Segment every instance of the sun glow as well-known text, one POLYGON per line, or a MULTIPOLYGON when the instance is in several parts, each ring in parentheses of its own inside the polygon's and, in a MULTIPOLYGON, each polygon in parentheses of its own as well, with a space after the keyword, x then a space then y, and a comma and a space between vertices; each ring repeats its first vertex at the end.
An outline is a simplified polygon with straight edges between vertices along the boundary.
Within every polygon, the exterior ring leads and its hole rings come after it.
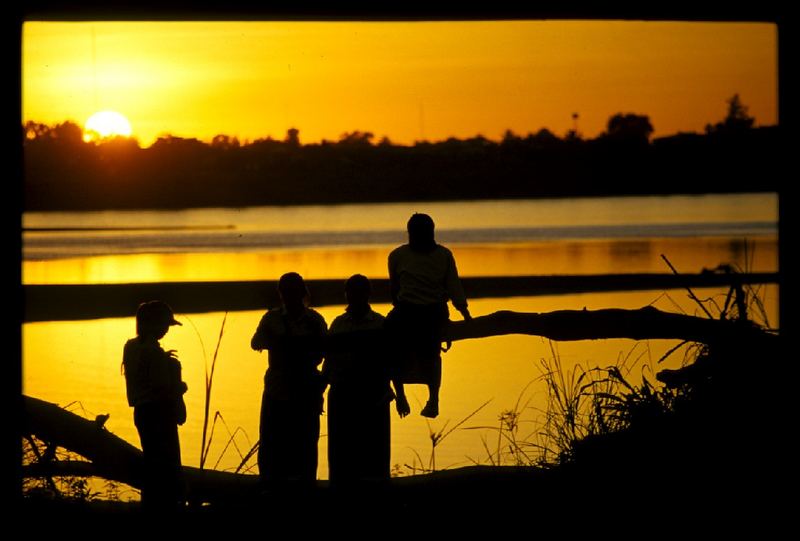
POLYGON ((495 141, 509 129, 520 136, 544 128, 561 137, 574 128, 586 139, 602 134, 610 116, 620 111, 649 115, 656 137, 682 132, 698 132, 725 117, 725 100, 737 92, 760 127, 777 123, 777 27, 771 24, 620 21, 519 21, 344 22, 332 21, 91 21, 87 22, 35 21, 24 22, 22 52, 23 120, 55 125, 67 119, 84 119, 101 108, 121 111, 134 123, 136 140, 147 147, 165 134, 211 141, 218 133, 251 140, 267 137, 283 138, 288 128, 298 128, 302 144, 338 139, 345 131, 372 131, 377 142, 384 134, 395 144, 484 136, 495 141))
POLYGON ((102 111, 94 114, 86 121, 84 129, 84 140, 87 142, 99 140, 118 136, 129 137, 132 133, 131 125, 125 116, 115 111, 102 111))

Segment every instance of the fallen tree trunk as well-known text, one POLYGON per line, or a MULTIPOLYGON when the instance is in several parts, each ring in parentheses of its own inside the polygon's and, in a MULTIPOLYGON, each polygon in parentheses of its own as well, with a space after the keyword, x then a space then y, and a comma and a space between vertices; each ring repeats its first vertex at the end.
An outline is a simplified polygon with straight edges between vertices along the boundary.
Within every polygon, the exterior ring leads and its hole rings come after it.
POLYGON ((711 344, 724 340, 739 339, 759 339, 772 340, 776 337, 748 322, 711 319, 664 312, 652 307, 646 307, 636 310, 614 309, 590 310, 568 310, 545 313, 523 313, 508 311, 501 311, 485 316, 476 317, 469 321, 452 321, 445 332, 444 339, 453 341, 511 334, 519 334, 539 336, 559 341, 568 341, 624 338, 637 340, 650 339, 674 339, 711 344))
MULTIPOLYGON (((91 464, 76 462, 57 462, 32 465, 23 469, 23 474, 30 476, 63 475, 92 475, 128 484, 141 489, 143 459, 141 450, 108 431, 93 420, 86 419, 63 409, 54 404, 32 397, 24 396, 23 434, 32 434, 44 441, 70 450, 89 460, 91 464)), ((212 501, 220 499, 241 497, 257 489, 257 476, 201 469, 184 466, 183 471, 190 499, 201 501, 212 501)))
MULTIPOLYGON (((739 340, 755 340, 761 343, 771 343, 777 340, 777 335, 771 334, 747 321, 719 320, 664 312, 652 307, 645 307, 640 309, 565 310, 546 313, 524 313, 509 311, 499 311, 489 315, 476 317, 468 321, 450 321, 444 332, 443 341, 455 341, 513 334, 538 336, 558 341, 572 341, 622 338, 635 340, 656 339, 671 339, 710 344, 739 340)), ((388 337, 383 329, 336 334, 328 337, 326 347, 328 351, 352 347, 385 348, 388 337)))

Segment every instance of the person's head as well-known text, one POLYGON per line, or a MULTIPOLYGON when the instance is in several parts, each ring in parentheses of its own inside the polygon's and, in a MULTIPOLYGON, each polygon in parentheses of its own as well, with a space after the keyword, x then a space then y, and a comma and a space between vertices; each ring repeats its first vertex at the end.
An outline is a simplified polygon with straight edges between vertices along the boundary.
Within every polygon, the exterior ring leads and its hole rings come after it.
POLYGON ((138 336, 143 336, 154 337, 158 340, 165 335, 171 325, 183 325, 175 319, 173 311, 167 303, 159 300, 145 302, 140 304, 137 310, 136 317, 136 331, 138 336))
POLYGON ((295 310, 306 306, 309 295, 308 291, 302 276, 295 272, 289 272, 280 277, 278 285, 278 290, 283 306, 290 310, 295 310))
POLYGON ((371 287, 368 278, 360 274, 355 274, 348 279, 345 284, 345 293, 348 304, 348 309, 364 309, 368 306, 371 287))
POLYGON ((409 244, 413 250, 429 251, 435 247, 434 230, 434 221, 429 215, 420 213, 414 213, 408 221, 407 226, 409 244))

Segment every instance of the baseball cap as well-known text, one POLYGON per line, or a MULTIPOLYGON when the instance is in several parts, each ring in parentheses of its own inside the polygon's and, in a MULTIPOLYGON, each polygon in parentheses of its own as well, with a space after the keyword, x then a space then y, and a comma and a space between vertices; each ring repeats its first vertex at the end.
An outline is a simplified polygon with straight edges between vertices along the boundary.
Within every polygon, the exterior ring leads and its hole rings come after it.
POLYGON ((140 304, 137 310, 136 318, 138 323, 165 324, 169 326, 177 325, 182 326, 180 322, 175 319, 174 314, 170 306, 165 302, 158 300, 153 300, 140 304))

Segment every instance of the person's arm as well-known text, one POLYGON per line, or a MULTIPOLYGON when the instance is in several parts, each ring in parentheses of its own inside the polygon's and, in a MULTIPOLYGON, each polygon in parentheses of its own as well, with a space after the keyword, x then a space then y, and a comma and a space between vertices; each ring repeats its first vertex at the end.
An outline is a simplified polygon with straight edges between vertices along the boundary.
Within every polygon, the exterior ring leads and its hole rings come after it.
POLYGON ((126 393, 129 406, 134 407, 139 403, 146 391, 146 382, 144 378, 146 375, 143 370, 139 348, 135 340, 129 340, 125 345, 123 352, 123 368, 126 385, 126 393))
POLYGON ((182 365, 178 359, 176 350, 169 350, 165 352, 167 356, 173 371, 173 387, 177 398, 179 398, 188 391, 188 386, 182 379, 182 365))
POLYGON ((251 340, 251 348, 257 351, 261 351, 265 349, 273 349, 280 345, 282 335, 286 334, 280 331, 276 328, 275 317, 271 312, 267 312, 261 319, 257 328, 251 340))
POLYGON ((396 268, 397 268, 396 253, 393 251, 388 258, 388 272, 390 283, 390 289, 391 299, 393 304, 397 304, 397 297, 399 293, 399 283, 396 268))
POLYGON ((306 344, 310 351, 312 357, 315 361, 315 367, 322 363, 326 353, 326 349, 328 330, 327 323, 321 315, 315 313, 317 328, 306 344))
POLYGON ((395 405, 398 415, 402 418, 410 414, 410 407, 405 392, 403 383, 397 379, 393 379, 392 382, 394 388, 395 398, 395 405))
POLYGON ((451 252, 448 251, 448 260, 447 271, 445 281, 445 286, 448 294, 454 306, 461 314, 464 320, 471 320, 472 318, 468 308, 468 303, 461 281, 459 277, 455 260, 451 252))
POLYGON ((143 349, 143 353, 147 369, 147 384, 151 392, 150 396, 155 400, 160 401, 171 401, 181 396, 183 394, 176 396, 175 365, 178 361, 174 350, 164 351, 160 346, 150 345, 143 349))

